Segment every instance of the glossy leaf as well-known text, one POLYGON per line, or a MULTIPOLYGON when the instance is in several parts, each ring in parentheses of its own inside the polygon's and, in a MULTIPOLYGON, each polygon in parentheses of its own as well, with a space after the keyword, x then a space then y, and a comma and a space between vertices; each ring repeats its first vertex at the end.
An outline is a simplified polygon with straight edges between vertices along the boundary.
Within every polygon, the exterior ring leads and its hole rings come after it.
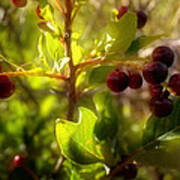
POLYGON ((174 105, 173 112, 168 116, 164 118, 159 118, 152 115, 147 122, 144 132, 143 139, 143 145, 145 145, 151 142, 151 141, 160 140, 165 137, 166 134, 177 129, 180 129, 180 100, 179 98, 174 101, 174 105))
POLYGON ((153 42, 160 39, 163 35, 161 33, 160 35, 150 36, 144 36, 144 35, 139 37, 135 40, 133 41, 131 45, 128 49, 126 53, 126 55, 132 55, 136 53, 141 49, 147 46, 153 42))
POLYGON ((93 133, 95 124, 97 120, 97 118, 92 111, 89 110, 81 107, 80 110, 80 118, 78 123, 70 122, 66 120, 61 120, 57 121, 56 126, 56 135, 59 146, 62 152, 65 157, 70 159, 75 162, 81 164, 88 164, 95 163, 100 161, 104 161, 104 157, 101 148, 95 141, 93 133))
POLYGON ((93 99, 96 106, 97 111, 99 116, 99 120, 97 121, 95 131, 96 135, 99 140, 106 140, 114 138, 117 132, 118 128, 118 119, 117 112, 114 107, 113 104, 113 99, 109 92, 100 92, 96 94, 93 99))
POLYGON ((117 59, 118 58, 128 49, 132 42, 135 38, 137 25, 137 18, 135 13, 131 12, 127 13, 119 20, 120 21, 110 23, 107 28, 107 32, 114 40, 110 48, 109 49, 109 53, 107 57, 107 59, 109 58, 113 58, 117 59))
POLYGON ((89 77, 89 84, 91 85, 95 85, 102 84, 106 82, 106 79, 107 75, 113 71, 114 67, 110 66, 102 66, 95 68, 90 72, 89 77))
POLYGON ((63 48, 60 42, 58 37, 54 36, 49 33, 47 33, 46 36, 46 44, 47 50, 51 58, 56 61, 63 57, 64 55, 63 48))
POLYGON ((180 169, 180 158, 179 154, 180 146, 179 139, 180 141, 180 98, 177 98, 174 102, 174 109, 172 113, 167 117, 163 118, 158 118, 152 115, 149 119, 147 123, 144 131, 143 140, 143 148, 141 152, 136 155, 136 160, 143 163, 157 166, 161 166, 171 168, 176 168, 180 169))

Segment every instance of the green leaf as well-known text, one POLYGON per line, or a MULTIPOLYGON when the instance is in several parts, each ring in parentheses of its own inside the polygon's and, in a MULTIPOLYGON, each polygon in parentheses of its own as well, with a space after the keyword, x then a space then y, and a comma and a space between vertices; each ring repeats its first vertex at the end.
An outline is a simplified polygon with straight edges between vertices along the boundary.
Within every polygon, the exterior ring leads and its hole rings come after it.
POLYGON ((51 27, 50 25, 49 27, 49 22, 47 21, 42 21, 38 23, 38 27, 44 32, 48 32, 52 34, 54 33, 54 31, 51 27))
POLYGON ((107 30, 107 32, 114 40, 109 49, 109 53, 107 57, 106 56, 107 60, 109 58, 117 59, 118 58, 128 49, 132 42, 135 38, 137 26, 137 18, 136 14, 132 12, 128 12, 118 21, 112 22, 108 25, 107 30))
POLYGON ((41 8, 41 14, 46 21, 50 21, 50 22, 54 21, 53 12, 53 10, 49 4, 47 5, 43 8, 41 8))
POLYGON ((40 57, 40 61, 42 61, 40 65, 42 65, 42 63, 48 67, 56 69, 59 73, 59 70, 63 68, 68 61, 68 60, 63 58, 64 56, 63 48, 61 43, 60 43, 58 38, 55 36, 49 33, 45 33, 47 34, 42 34, 39 38, 38 50, 39 50, 40 57))
POLYGON ((53 34, 47 33, 46 36, 46 44, 47 50, 50 56, 53 60, 57 61, 64 56, 63 48, 61 43, 60 42, 58 37, 51 35, 53 34))
POLYGON ((149 36, 144 36, 144 35, 139 37, 135 40, 133 41, 131 45, 126 52, 126 55, 132 55, 136 53, 141 49, 147 46, 153 42, 160 39, 163 35, 164 34, 159 34, 161 35, 149 36))
POLYGON ((73 61, 75 65, 79 63, 81 60, 83 56, 84 51, 82 47, 79 45, 78 44, 76 41, 73 41, 72 44, 72 51, 73 61))
POLYGON ((177 129, 180 129, 180 98, 174 100, 174 105, 173 112, 168 116, 164 118, 159 118, 152 115, 147 122, 144 132, 143 139, 143 145, 145 145, 153 141, 158 140, 159 140, 165 137, 166 134, 170 132, 177 129))
POLYGON ((96 68, 95 68, 90 72, 89 77, 89 84, 94 85, 102 84, 106 82, 106 78, 109 73, 113 71, 114 67, 110 66, 101 66, 96 68))
POLYGON ((118 128, 118 119, 117 112, 114 107, 114 104, 113 99, 109 92, 104 91, 96 94, 93 99, 96 106, 97 112, 98 110, 99 119, 96 124, 95 131, 96 135, 99 140, 106 140, 110 139, 112 142, 112 138, 113 138, 116 136, 118 128))
POLYGON ((92 111, 89 110, 85 108, 81 107, 80 110, 80 118, 78 123, 70 122, 66 120, 62 120, 57 121, 56 126, 56 133, 57 141, 62 152, 65 157, 70 159, 75 162, 81 164, 89 164, 94 163, 105 160, 103 154, 103 150, 101 150, 101 146, 96 143, 94 137, 93 133, 95 124, 97 120, 97 118, 92 111))
POLYGON ((180 147, 180 98, 178 98, 174 100, 174 108, 172 113, 168 116, 164 118, 158 118, 153 115, 150 117, 147 123, 144 131, 143 140, 143 150, 139 153, 136 155, 135 159, 140 162, 146 164, 165 167, 172 168, 176 168, 180 169, 180 154, 179 156, 180 147))
POLYGON ((86 0, 76 0, 77 5, 82 5, 86 3, 88 1, 86 0))

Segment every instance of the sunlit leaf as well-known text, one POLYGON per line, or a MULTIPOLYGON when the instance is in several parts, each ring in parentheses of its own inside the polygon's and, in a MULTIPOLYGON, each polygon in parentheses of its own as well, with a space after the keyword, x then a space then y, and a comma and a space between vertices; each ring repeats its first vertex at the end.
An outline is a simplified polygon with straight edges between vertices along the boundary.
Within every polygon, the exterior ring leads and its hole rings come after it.
POLYGON ((107 32, 114 40, 111 46, 108 51, 109 53, 107 57, 106 57, 107 59, 110 58, 116 59, 120 57, 129 47, 134 39, 135 39, 137 24, 137 19, 136 14, 132 12, 128 12, 118 21, 110 22, 107 28, 107 32))
POLYGON ((106 152, 100 148, 102 147, 96 143, 93 132, 94 131, 94 127, 97 120, 97 118, 94 114, 94 113, 87 109, 81 107, 80 110, 80 118, 78 123, 70 122, 66 120, 62 120, 57 121, 56 126, 56 135, 59 146, 62 152, 65 157, 70 159, 75 162, 81 164, 90 164, 95 163, 101 161, 105 161, 105 158, 103 154, 106 152))

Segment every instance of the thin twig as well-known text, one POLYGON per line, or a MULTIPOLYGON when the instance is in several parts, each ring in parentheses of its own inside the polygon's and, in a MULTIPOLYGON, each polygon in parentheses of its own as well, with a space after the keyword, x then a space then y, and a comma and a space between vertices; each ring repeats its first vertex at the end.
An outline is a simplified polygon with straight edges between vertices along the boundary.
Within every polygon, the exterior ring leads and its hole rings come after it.
POLYGON ((72 21, 74 21, 75 18, 80 9, 82 5, 79 5, 76 9, 72 17, 72 21))
POLYGON ((25 166, 23 167, 26 172, 33 177, 34 180, 39 180, 38 176, 29 168, 25 166))
POLYGON ((59 1, 60 0, 56 0, 56 2, 60 10, 63 15, 64 16, 65 16, 65 12, 59 1))
POLYGON ((68 80, 68 77, 54 73, 50 74, 49 73, 37 72, 2 72, 4 73, 0 73, 0 76, 6 75, 7 76, 33 76, 46 77, 59 79, 64 80, 66 80, 64 81, 68 80))

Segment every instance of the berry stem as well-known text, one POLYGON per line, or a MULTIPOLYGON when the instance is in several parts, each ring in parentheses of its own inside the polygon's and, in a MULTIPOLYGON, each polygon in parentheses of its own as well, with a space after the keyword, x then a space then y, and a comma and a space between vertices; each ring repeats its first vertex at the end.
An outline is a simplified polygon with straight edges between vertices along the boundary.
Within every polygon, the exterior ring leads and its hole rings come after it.
MULTIPOLYGON (((136 63, 137 62, 131 60, 127 60, 123 61, 123 58, 119 60, 109 60, 97 58, 95 59, 88 60, 77 65, 74 67, 78 70, 79 68, 78 74, 84 71, 86 71, 86 69, 90 69, 94 68, 94 66, 102 64, 106 64, 113 65, 121 66, 132 67, 137 70, 143 70, 144 66, 142 64, 136 63)), ((143 59, 143 62, 147 61, 147 59, 143 59)), ((138 59, 136 61, 140 62, 138 60, 138 59)), ((142 60, 141 58, 140 60, 142 60)))
POLYGON ((39 180, 38 176, 29 168, 25 166, 23 166, 23 168, 28 174, 32 176, 34 180, 39 180))
POLYGON ((170 93, 171 94, 174 96, 176 96, 176 92, 174 91, 173 90, 173 89, 168 86, 168 83, 164 82, 160 84, 167 89, 170 93))
POLYGON ((4 73, 0 73, 0 76, 5 76, 3 75, 8 76, 37 76, 53 78, 60 79, 66 81, 68 80, 68 77, 54 73, 50 74, 48 73, 34 72, 2 72, 4 73))

